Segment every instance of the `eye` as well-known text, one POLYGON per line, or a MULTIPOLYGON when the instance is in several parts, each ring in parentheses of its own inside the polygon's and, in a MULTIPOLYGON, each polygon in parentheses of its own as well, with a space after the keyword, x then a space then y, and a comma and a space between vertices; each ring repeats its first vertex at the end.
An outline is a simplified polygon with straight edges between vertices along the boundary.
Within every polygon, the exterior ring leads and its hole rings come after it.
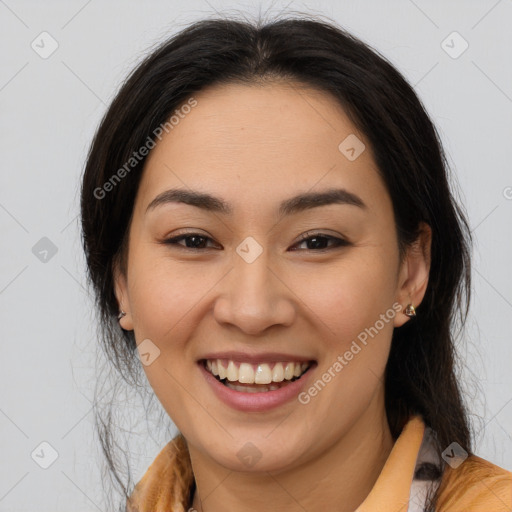
POLYGON ((333 249, 342 246, 346 246, 351 244, 346 240, 341 238, 328 235, 321 233, 314 233, 308 232, 302 235, 301 234, 299 245, 306 243, 311 247, 310 250, 316 249, 316 252, 333 249), (334 242, 334 247, 325 247, 325 244, 330 241, 334 242))
MULTIPOLYGON (((350 245, 348 241, 344 239, 321 233, 314 233, 308 232, 302 235, 301 235, 299 243, 294 245, 300 245, 305 243, 309 245, 307 250, 311 250, 317 252, 334 249, 338 247, 350 245), (330 247, 325 247, 329 242, 333 242, 330 247)), ((188 233, 165 239, 162 243, 169 245, 176 245, 188 250, 200 250, 209 248, 205 244, 209 241, 213 241, 211 238, 199 233, 188 233), (185 240, 185 244, 179 243, 185 240)), ((298 249, 290 249, 295 251, 298 249)))
POLYGON ((175 237, 169 238, 163 241, 164 244, 173 245, 179 245, 185 249, 200 250, 204 248, 204 241, 213 240, 209 237, 205 236, 198 233, 191 233, 179 235, 175 237), (184 246, 178 242, 183 240, 186 241, 184 246), (186 243, 191 240, 190 244, 186 243))
POLYGON ((162 243, 166 245, 176 245, 186 250, 192 250, 190 251, 206 249, 210 247, 205 247, 205 241, 212 240, 209 236, 202 235, 199 233, 188 233, 186 234, 164 239, 162 243), (185 241, 185 245, 179 243, 183 240, 185 241))

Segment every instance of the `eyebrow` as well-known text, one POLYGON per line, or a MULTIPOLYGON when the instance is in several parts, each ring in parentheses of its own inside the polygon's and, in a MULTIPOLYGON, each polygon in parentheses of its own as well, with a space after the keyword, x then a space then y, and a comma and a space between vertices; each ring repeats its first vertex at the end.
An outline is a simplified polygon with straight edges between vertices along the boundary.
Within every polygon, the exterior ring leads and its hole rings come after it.
MULTIPOLYGON (((344 189, 329 189, 319 192, 306 192, 287 199, 280 203, 278 212, 279 216, 286 216, 295 214, 313 208, 334 204, 352 205, 365 210, 367 207, 360 197, 355 194, 344 189)), ((169 203, 184 203, 204 210, 227 215, 233 215, 233 207, 222 199, 211 195, 207 193, 183 189, 171 189, 163 192, 156 196, 149 204, 145 212, 169 203)))

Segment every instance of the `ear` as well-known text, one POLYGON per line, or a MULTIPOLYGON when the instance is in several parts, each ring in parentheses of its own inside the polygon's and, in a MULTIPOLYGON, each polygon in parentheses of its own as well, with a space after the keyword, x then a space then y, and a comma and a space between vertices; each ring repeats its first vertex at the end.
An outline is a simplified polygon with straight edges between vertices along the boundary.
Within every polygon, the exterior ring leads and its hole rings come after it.
POLYGON ((423 222, 420 225, 420 231, 417 239, 407 248, 407 252, 401 265, 399 275, 396 300, 402 307, 400 314, 396 315, 394 321, 394 326, 399 327, 410 319, 404 312, 407 305, 411 304, 416 308, 421 304, 427 288, 429 276, 431 259, 431 249, 432 231, 430 226, 423 222))
POLYGON ((128 292, 127 279, 125 273, 121 270, 119 262, 117 258, 113 264, 114 291, 119 307, 119 312, 124 311, 126 314, 119 321, 120 326, 125 330, 133 330, 133 323, 130 306, 128 292))

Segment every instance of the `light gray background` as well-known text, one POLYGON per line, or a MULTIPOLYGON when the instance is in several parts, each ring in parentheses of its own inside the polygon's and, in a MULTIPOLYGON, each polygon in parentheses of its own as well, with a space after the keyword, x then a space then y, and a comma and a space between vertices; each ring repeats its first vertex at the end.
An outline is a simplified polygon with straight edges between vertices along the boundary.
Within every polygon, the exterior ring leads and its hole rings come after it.
MULTIPOLYGON (((472 307, 467 331, 459 350, 467 365, 463 375, 479 381, 480 389, 470 382, 467 389, 475 429, 477 454, 512 471, 512 320, 512 229, 512 51, 512 0, 430 1, 421 0, 284 2, 238 3, 200 0, 176 1, 30 1, 0 0, 0 107, 1 153, 0 222, 1 226, 0 297, 2 336, 0 420, 1 436, 0 510, 45 512, 107 510, 101 494, 99 449, 93 433, 91 401, 95 376, 94 363, 96 341, 91 298, 87 291, 78 227, 78 187, 86 152, 98 122, 123 79, 150 47, 201 17, 238 10, 251 15, 263 11, 271 15, 291 9, 329 16, 386 55, 411 82, 439 128, 465 202, 475 240, 472 307), (45 60, 30 47, 45 30, 59 43, 56 51, 45 60), (465 52, 453 59, 441 44, 455 30, 470 44, 465 52), (31 250, 42 237, 48 237, 59 251, 41 262, 31 250), (30 457, 35 448, 40 462, 52 452, 39 444, 46 440, 59 454, 49 469, 43 469, 30 457)), ((140 477, 165 442, 165 437, 143 443, 137 452, 136 477, 140 477)), ((464 41, 452 37, 445 42, 457 53, 464 41)))

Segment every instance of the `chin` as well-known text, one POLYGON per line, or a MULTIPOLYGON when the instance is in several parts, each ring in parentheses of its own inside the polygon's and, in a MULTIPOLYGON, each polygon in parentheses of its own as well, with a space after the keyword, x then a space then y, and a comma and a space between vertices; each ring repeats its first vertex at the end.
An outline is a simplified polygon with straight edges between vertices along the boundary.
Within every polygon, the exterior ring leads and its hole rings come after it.
POLYGON ((300 463, 299 459, 303 442, 293 443, 289 437, 281 432, 281 436, 272 434, 268 435, 269 430, 266 429, 265 434, 256 436, 246 435, 227 439, 225 443, 214 443, 214 447, 207 448, 206 452, 215 463, 231 471, 256 473, 261 472, 279 472, 284 471, 300 463), (284 439, 288 439, 288 443, 284 443, 284 439))

